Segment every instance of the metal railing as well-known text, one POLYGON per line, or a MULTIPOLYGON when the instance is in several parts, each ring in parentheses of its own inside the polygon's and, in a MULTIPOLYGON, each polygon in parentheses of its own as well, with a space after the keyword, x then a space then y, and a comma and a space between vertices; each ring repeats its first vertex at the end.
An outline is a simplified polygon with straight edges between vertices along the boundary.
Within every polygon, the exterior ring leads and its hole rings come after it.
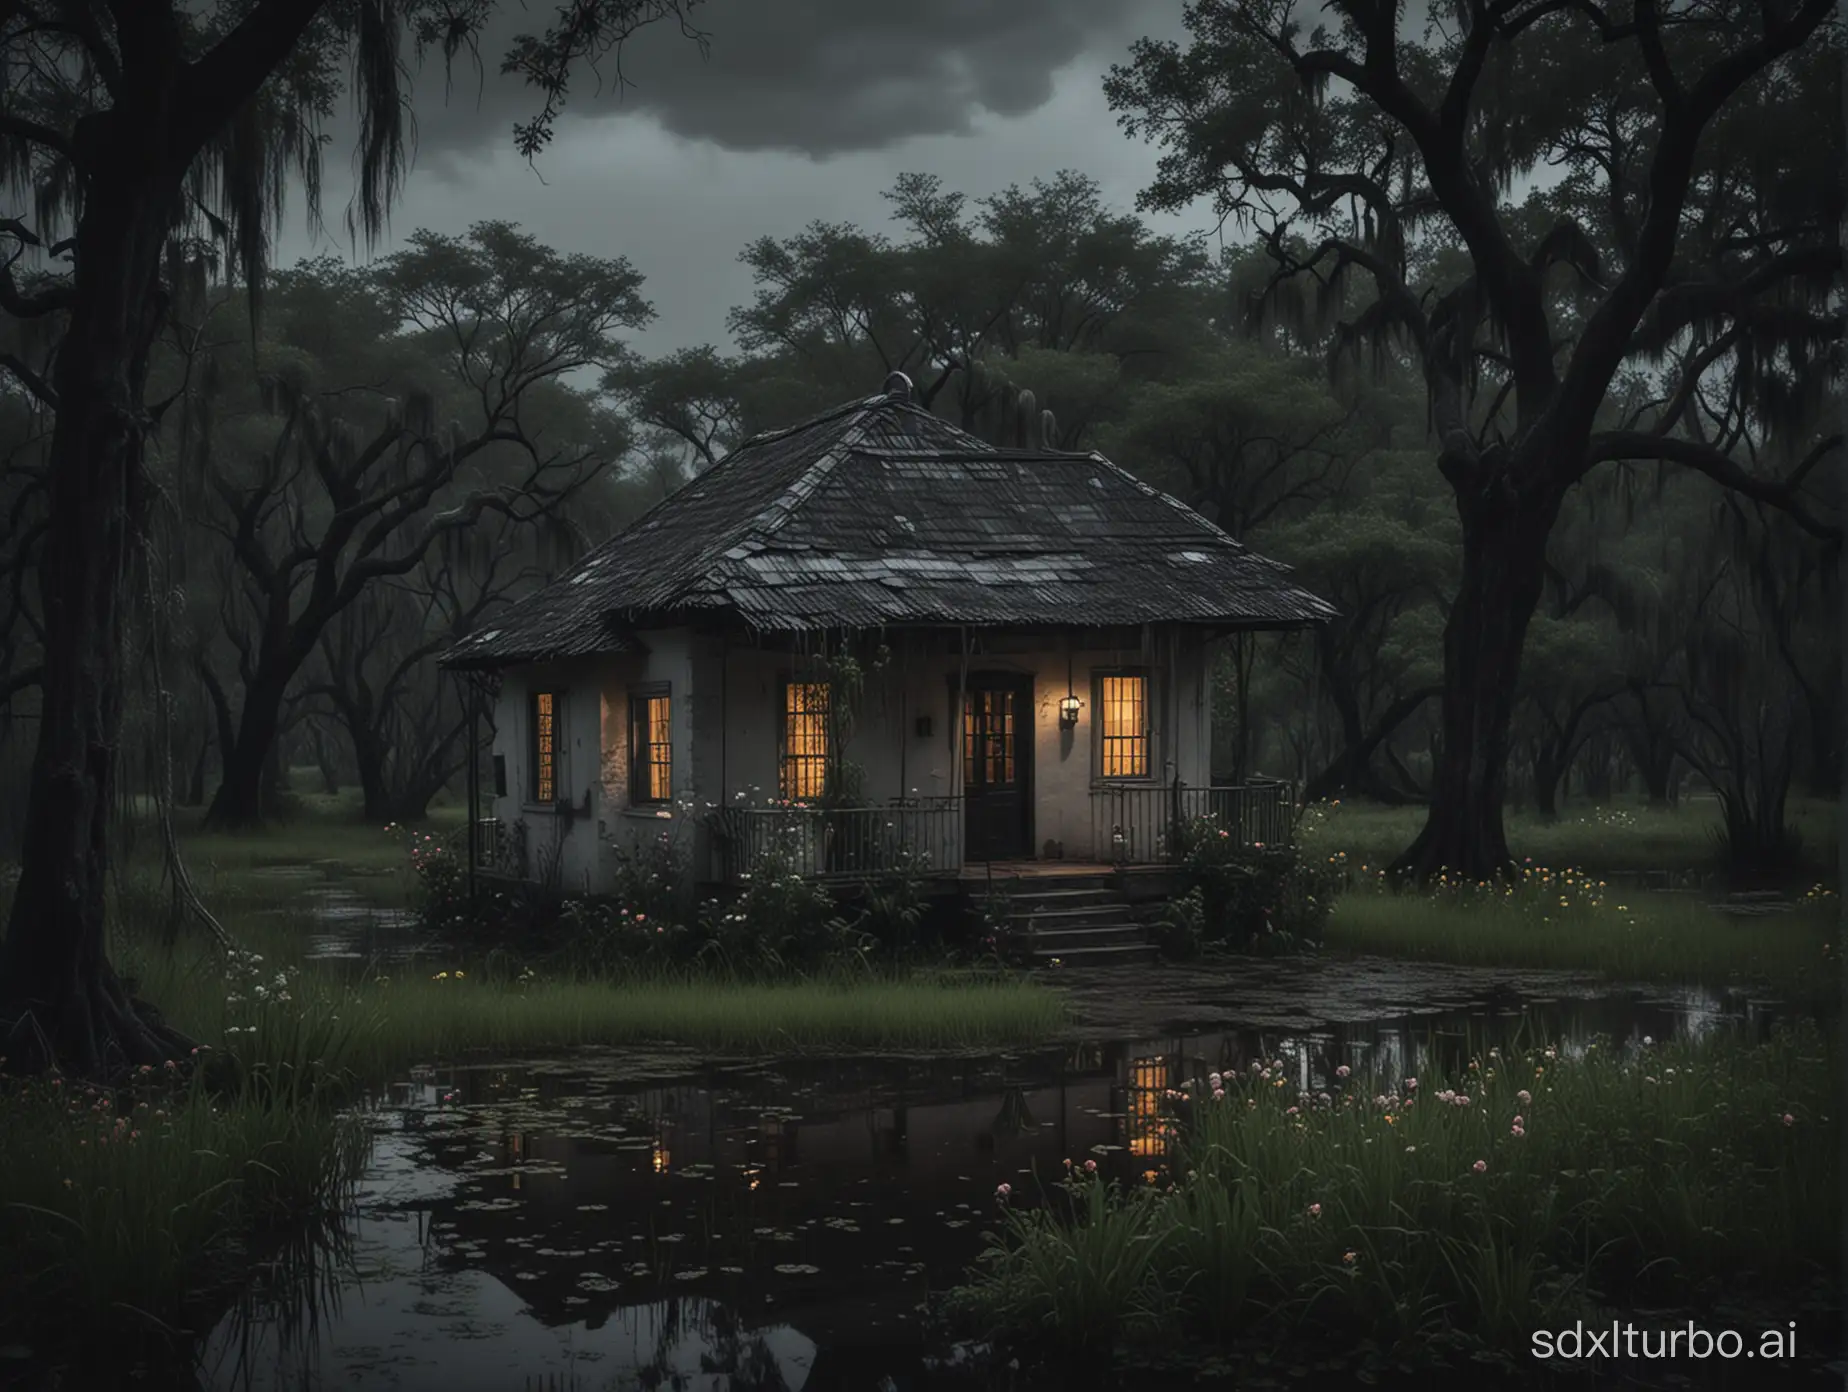
POLYGON ((963 826, 961 799, 954 797, 908 798, 866 807, 822 808, 810 805, 737 806, 715 809, 710 815, 713 879, 739 883, 759 865, 780 864, 804 876, 849 879, 873 876, 911 866, 929 874, 954 873, 962 866, 963 826))
POLYGON ((1293 838, 1295 794, 1291 783, 1261 782, 1219 787, 1192 787, 1178 783, 1163 785, 1108 785, 1093 789, 1091 797, 1094 853, 1101 859, 1132 864, 1158 864, 1173 858, 1176 825, 1211 816, 1243 845, 1284 845, 1293 838))
POLYGON ((478 818, 476 824, 475 851, 475 869, 480 873, 514 879, 526 879, 528 875, 526 826, 523 820, 508 822, 498 818, 478 818))

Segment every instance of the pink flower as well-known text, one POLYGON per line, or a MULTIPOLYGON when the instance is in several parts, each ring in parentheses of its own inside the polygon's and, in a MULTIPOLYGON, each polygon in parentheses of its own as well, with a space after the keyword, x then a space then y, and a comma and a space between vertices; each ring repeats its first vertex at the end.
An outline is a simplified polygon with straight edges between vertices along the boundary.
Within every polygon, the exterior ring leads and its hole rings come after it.
POLYGON ((1782 1116, 1783 1124, 1788 1127, 1794 1125, 1794 1115, 1787 1113, 1782 1116))
POLYGON ((1344 1079, 1350 1076, 1351 1070, 1346 1064, 1336 1067, 1335 1074, 1337 1078, 1344 1079))
POLYGON ((1217 1101, 1224 1099, 1225 1095, 1223 1088, 1215 1088, 1211 1094, 1212 1098, 1217 1101))
POLYGON ((1470 1105, 1470 1099, 1467 1095, 1459 1094, 1455 1100, 1455 1105, 1462 1107, 1466 1107, 1470 1105))
POLYGON ((1095 1174, 1097 1170, 1097 1162, 1093 1159, 1087 1159, 1083 1168, 1087 1174, 1095 1174))
POLYGON ((1515 1115, 1512 1120, 1512 1125, 1517 1128, 1524 1126, 1524 1118, 1520 1115, 1515 1115))
POLYGON ((1312 1203, 1308 1208, 1307 1213, 1312 1217, 1320 1217, 1322 1210, 1322 1206, 1318 1203, 1312 1203))
POLYGON ((1286 1111, 1286 1115, 1297 1115, 1299 1111, 1298 1106, 1291 1106, 1286 1111))
POLYGON ((1532 1100, 1532 1094, 1528 1091, 1524 1089, 1517 1093, 1517 1100, 1521 1105, 1525 1106, 1530 1104, 1532 1100))
POLYGON ((1526 1134, 1523 1126, 1516 1124, 1511 1127, 1511 1134, 1515 1139, 1523 1138, 1526 1134))
POLYGON ((1407 1078, 1404 1083, 1404 1087, 1408 1092, 1414 1090, 1418 1084, 1418 1080, 1415 1078, 1407 1078))
POLYGON ((1480 1159, 1473 1163, 1472 1169, 1475 1173, 1480 1174, 1486 1172, 1487 1166, 1486 1161, 1480 1159))
POLYGON ((1011 1185, 1005 1182, 997 1185, 996 1194, 997 1198, 1005 1202, 1011 1194, 1011 1185))

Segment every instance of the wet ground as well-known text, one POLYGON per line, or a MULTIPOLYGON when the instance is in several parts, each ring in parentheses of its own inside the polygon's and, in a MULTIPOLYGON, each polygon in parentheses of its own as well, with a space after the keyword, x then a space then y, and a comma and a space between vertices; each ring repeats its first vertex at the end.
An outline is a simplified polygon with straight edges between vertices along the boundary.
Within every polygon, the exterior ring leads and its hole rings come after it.
POLYGON ((1781 1014, 1776 1002, 1698 992, 1619 991, 1565 974, 1444 968, 1367 960, 1275 960, 1211 969, 1142 968, 1066 974, 1083 1037, 1050 1048, 986 1057, 703 1061, 686 1052, 582 1051, 561 1059, 416 1071, 370 1110, 378 1147, 343 1234, 344 1248, 304 1298, 233 1314, 212 1338, 203 1367, 207 1386, 285 1392, 330 1388, 519 1392, 532 1388, 672 1388, 690 1392, 907 1392, 954 1384, 919 1331, 922 1302, 960 1280, 993 1222, 996 1184, 1028 1190, 1072 1159, 1093 1158, 1124 1179, 1162 1168, 1171 1141, 1157 1115, 1165 1088, 1261 1056, 1286 1058, 1304 1083, 1325 1084, 1338 1064, 1435 1075, 1460 1062, 1472 1043, 1514 1030, 1569 1045, 1599 1034, 1624 1039, 1732 1028, 1760 1034, 1781 1014))

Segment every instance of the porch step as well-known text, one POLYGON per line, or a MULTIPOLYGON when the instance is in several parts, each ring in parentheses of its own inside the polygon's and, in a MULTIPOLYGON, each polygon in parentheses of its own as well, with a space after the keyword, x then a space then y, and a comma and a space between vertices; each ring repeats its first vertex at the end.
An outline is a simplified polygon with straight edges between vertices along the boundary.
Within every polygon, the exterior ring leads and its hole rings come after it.
POLYGON ((1036 904, 1023 904, 1016 900, 1010 905, 1012 921, 1018 926, 1043 931, 1073 928, 1110 926, 1124 921, 1129 909, 1120 900, 1069 907, 1042 907, 1036 904))
POLYGON ((1039 929, 1031 935, 1031 949, 1036 954, 1059 954, 1070 951, 1080 951, 1103 947, 1142 946, 1147 944, 1146 936, 1140 928, 1119 918, 1114 923, 1092 926, 1039 929))
POLYGON ((1106 884, 1077 888, 1046 889, 1014 889, 1006 895, 1011 903, 1037 911, 1121 904, 1124 898, 1113 885, 1106 884))
MULTIPOLYGON (((1100 871, 1033 874, 995 874, 990 882, 996 890, 1013 896, 1028 897, 1070 892, 1113 894, 1117 887, 1117 877, 1113 871, 1100 871)), ((978 878, 975 882, 979 885, 985 882, 978 878)))
MULTIPOLYGON (((1157 960, 1159 953, 1138 921, 1138 915, 1116 872, 1094 870, 1004 875, 996 872, 990 882, 994 891, 1004 898, 1006 916, 1025 939, 1022 954, 1029 965, 1050 967, 1119 965, 1157 960)), ((986 888, 971 884, 968 891, 978 913, 986 888)))
POLYGON ((1073 949, 1052 952, 1035 950, 1031 958, 1031 965, 1049 967, 1056 963, 1059 967, 1110 966, 1157 961, 1159 955, 1158 948, 1146 942, 1142 944, 1073 949))

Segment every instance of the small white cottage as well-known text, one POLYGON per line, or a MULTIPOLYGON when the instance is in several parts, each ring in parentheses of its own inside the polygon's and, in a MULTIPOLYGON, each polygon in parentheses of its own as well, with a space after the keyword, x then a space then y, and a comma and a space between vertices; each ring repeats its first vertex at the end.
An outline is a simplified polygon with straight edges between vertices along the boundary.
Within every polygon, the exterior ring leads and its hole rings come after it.
POLYGON ((680 838, 701 881, 737 880, 775 837, 809 874, 873 874, 907 858, 934 874, 1037 859, 1096 864, 1155 860, 1175 816, 1220 811, 1260 839, 1282 811, 1276 789, 1211 789, 1208 640, 1238 630, 1308 626, 1334 610, 1205 519, 1096 454, 995 448, 913 403, 909 379, 894 373, 885 391, 790 428, 757 436, 444 657, 446 667, 493 675, 492 802, 472 839, 476 867, 594 893, 606 887, 618 849, 667 831, 680 838))

